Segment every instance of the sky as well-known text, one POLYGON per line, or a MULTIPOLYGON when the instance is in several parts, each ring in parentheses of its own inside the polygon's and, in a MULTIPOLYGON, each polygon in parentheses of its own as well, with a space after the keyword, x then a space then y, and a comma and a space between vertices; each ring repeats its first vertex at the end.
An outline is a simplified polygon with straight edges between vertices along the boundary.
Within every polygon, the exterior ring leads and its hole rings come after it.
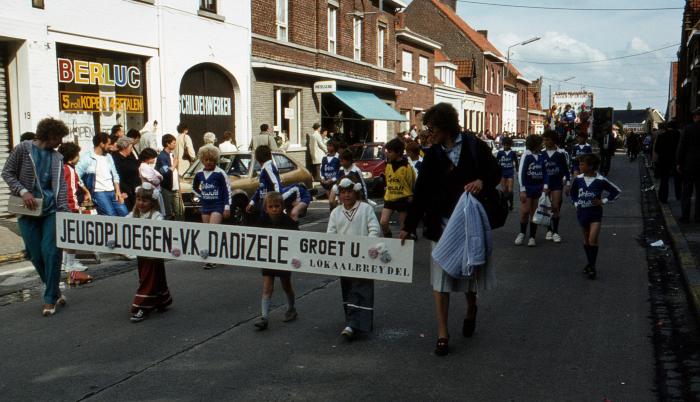
MULTIPOLYGON (((610 11, 561 11, 509 8, 467 3, 458 1, 458 14, 476 30, 488 30, 488 39, 505 55, 509 46, 534 37, 542 37, 538 42, 511 48, 511 61, 528 80, 544 76, 543 93, 543 108, 548 106, 550 84, 553 92, 587 89, 595 93, 595 107, 626 108, 629 101, 634 109, 650 107, 658 109, 662 114, 666 112, 668 97, 670 62, 675 59, 681 34, 682 10, 674 10, 643 12, 635 11, 614 12, 610 11), (570 65, 540 65, 527 62, 564 62, 597 60, 628 55, 670 46, 674 46, 651 54, 619 60, 592 64, 570 65), (571 77, 576 78, 564 83, 557 82, 571 77)), ((685 0, 479 0, 484 2, 532 6, 585 8, 631 8, 684 7, 685 0)))

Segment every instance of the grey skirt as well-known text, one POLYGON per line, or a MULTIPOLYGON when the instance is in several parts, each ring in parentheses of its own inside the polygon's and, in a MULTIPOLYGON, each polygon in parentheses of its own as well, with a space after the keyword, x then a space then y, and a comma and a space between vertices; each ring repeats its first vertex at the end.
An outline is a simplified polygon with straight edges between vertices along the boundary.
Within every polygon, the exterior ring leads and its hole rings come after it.
MULTIPOLYGON (((469 278, 454 278, 447 274, 442 268, 431 256, 430 261, 430 272, 431 284, 434 291, 445 293, 457 293, 476 292, 480 289, 485 290, 489 290, 495 288, 496 284, 495 274, 490 263, 479 268, 474 276, 469 278)), ((437 243, 431 241, 431 254, 437 243)))

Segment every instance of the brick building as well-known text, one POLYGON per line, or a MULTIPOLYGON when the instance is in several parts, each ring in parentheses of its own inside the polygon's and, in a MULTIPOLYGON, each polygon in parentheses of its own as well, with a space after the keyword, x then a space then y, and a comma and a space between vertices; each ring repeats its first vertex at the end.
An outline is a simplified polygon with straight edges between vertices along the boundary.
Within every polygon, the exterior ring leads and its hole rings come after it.
POLYGON ((331 133, 343 133, 348 142, 377 140, 383 141, 396 131, 395 122, 405 120, 396 110, 396 91, 405 91, 405 87, 396 84, 396 60, 395 27, 397 11, 407 5, 398 0, 384 0, 384 10, 379 10, 377 1, 366 0, 338 0, 316 1, 286 0, 253 0, 252 7, 252 128, 265 123, 286 134, 290 143, 289 153, 300 161, 305 155, 306 135, 312 131, 311 126, 318 121, 331 133))
POLYGON ((689 123, 691 119, 691 111, 700 106, 700 0, 687 0, 683 16, 682 28, 680 46, 678 53, 678 68, 676 105, 675 109, 677 120, 682 124, 689 123))
POLYGON ((527 129, 527 134, 542 134, 545 129, 545 124, 547 115, 543 110, 541 101, 542 99, 542 78, 532 81, 528 86, 527 109, 529 125, 527 129))
POLYGON ((434 105, 434 91, 438 79, 435 75, 435 51, 441 50, 441 44, 414 32, 405 26, 404 15, 400 13, 396 26, 397 57, 396 66, 396 78, 400 85, 407 88, 407 91, 396 91, 397 107, 401 114, 407 118, 406 122, 402 124, 401 131, 406 131, 414 124, 422 128, 422 112, 434 105))
MULTIPOLYGON (((479 98, 484 98, 483 109, 483 118, 475 125, 492 136, 501 131, 502 126, 504 65, 507 61, 503 56, 488 40, 487 31, 476 31, 458 16, 456 12, 456 0, 414 0, 405 11, 407 24, 411 29, 444 44, 442 50, 454 63, 464 62, 471 65, 467 75, 460 74, 459 80, 467 87, 467 93, 475 97, 474 102, 479 98)), ((478 116, 481 111, 473 110, 463 109, 465 124, 470 125, 467 116, 478 116)))

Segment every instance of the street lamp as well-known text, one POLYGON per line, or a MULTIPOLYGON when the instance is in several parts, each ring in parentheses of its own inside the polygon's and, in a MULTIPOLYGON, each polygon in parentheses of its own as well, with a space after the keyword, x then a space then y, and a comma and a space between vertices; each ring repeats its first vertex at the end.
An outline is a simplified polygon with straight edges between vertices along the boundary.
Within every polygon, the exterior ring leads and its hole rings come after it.
POLYGON ((509 73, 510 55, 511 48, 518 46, 524 46, 539 40, 542 38, 540 37, 534 37, 527 40, 508 46, 507 51, 507 53, 506 75, 510 74, 509 73))
POLYGON ((552 96, 551 85, 551 81, 555 81, 559 82, 559 91, 561 88, 561 83, 567 82, 572 80, 576 78, 575 76, 571 76, 571 77, 561 80, 554 80, 550 79, 549 90, 549 108, 551 111, 552 101, 552 96))

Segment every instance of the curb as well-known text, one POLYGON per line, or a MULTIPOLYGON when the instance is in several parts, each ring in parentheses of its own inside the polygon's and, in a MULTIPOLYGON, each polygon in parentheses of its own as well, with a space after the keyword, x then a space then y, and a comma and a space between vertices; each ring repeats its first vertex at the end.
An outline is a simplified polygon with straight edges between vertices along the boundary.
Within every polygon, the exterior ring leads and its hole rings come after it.
MULTIPOLYGON (((655 190, 656 203, 660 208, 667 232, 671 240, 671 244, 676 260, 679 265, 688 293, 689 298, 697 318, 700 318, 700 271, 686 239, 681 230, 680 227, 669 206, 660 202, 655 190)), ((650 168, 645 166, 646 173, 653 178, 653 174, 650 168)))
POLYGON ((2 255, 0 255, 0 265, 10 263, 18 262, 26 260, 25 252, 19 252, 15 253, 2 255))

